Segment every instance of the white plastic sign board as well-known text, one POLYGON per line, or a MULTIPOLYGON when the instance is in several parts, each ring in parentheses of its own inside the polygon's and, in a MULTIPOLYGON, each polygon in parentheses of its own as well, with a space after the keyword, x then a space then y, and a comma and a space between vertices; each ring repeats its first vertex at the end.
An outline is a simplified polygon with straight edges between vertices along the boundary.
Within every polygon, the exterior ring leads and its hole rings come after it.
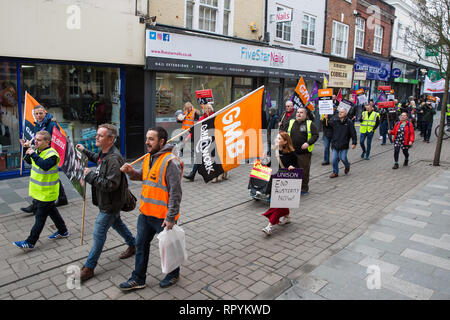
POLYGON ((327 99, 323 100, 319 100, 319 113, 320 115, 325 114, 332 114, 334 113, 333 106, 333 101, 330 99, 327 99))

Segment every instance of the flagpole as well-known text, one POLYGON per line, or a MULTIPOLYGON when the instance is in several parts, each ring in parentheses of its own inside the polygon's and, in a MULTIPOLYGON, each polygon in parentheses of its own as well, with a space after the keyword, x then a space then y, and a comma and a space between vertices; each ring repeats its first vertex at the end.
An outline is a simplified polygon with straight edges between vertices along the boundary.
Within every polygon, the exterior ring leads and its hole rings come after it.
MULTIPOLYGON (((22 140, 24 140, 25 122, 26 113, 25 115, 26 109, 27 93, 27 89, 25 92, 24 110, 22 116, 23 116, 22 123, 22 140)), ((21 152, 20 169, 20 176, 22 176, 23 168, 23 146, 21 143, 21 147, 20 154, 21 152)))
MULTIPOLYGON (((196 123, 194 126, 199 124, 222 113, 227 110, 232 106, 235 105, 244 100, 249 96, 258 91, 264 88, 264 86, 260 86, 260 87, 249 93, 239 99, 228 105, 224 108, 217 112, 212 114, 208 117, 196 123)), ((190 131, 190 129, 186 129, 170 139, 166 142, 168 143, 184 134, 185 133, 190 131)), ((147 153, 129 164, 132 166, 137 163, 141 161, 146 157, 147 153)))
MULTIPOLYGON (((86 204, 86 181, 84 181, 83 192, 83 200, 82 217, 81 234, 80 245, 83 245, 84 233, 85 212, 86 204)), ((85 166, 87 166, 87 160, 85 163, 85 166)))

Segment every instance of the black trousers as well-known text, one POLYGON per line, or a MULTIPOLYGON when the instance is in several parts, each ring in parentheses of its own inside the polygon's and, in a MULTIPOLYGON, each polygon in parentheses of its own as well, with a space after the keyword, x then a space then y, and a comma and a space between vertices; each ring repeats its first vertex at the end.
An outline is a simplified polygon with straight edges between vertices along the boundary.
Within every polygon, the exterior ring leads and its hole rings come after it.
POLYGON ((408 148, 403 148, 403 150, 401 146, 395 146, 394 149, 394 159, 395 163, 398 163, 399 157, 400 149, 402 150, 405 158, 405 160, 409 160, 409 152, 408 148))
POLYGON ((67 232, 67 228, 64 221, 61 216, 55 205, 55 201, 46 202, 35 200, 36 206, 37 208, 35 214, 35 223, 32 228, 29 236, 26 240, 29 244, 35 245, 44 227, 47 217, 50 217, 57 229, 60 234, 67 232))

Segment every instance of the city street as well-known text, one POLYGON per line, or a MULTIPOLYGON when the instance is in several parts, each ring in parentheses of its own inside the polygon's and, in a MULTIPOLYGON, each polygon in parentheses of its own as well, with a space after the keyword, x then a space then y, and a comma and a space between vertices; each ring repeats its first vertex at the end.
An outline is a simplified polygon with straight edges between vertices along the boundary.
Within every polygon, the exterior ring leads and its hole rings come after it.
MULTIPOLYGON (((181 269, 180 282, 167 289, 161 289, 158 284, 162 277, 157 238, 152 241, 146 288, 125 294, 117 285, 128 279, 134 268, 134 257, 119 261, 119 254, 127 248, 119 235, 111 229, 93 278, 75 288, 67 280, 74 265, 82 268, 92 244, 92 228, 99 210, 91 204, 90 192, 87 197, 84 242, 80 245, 81 230, 82 200, 68 182, 67 178, 61 174, 69 200, 69 205, 59 208, 71 234, 69 238, 56 240, 46 238, 55 231, 49 219, 34 250, 25 252, 13 246, 12 242, 26 238, 34 222, 34 217, 19 210, 31 200, 28 196, 28 177, 0 180, 0 300, 40 300, 94 299, 105 300, 168 299, 308 299, 450 299, 450 140, 443 141, 440 167, 431 166, 437 137, 433 135, 429 144, 423 142, 416 131, 416 141, 410 152, 410 166, 402 167, 403 155, 400 156, 400 168, 393 171, 393 145, 380 146, 378 131, 374 137, 370 161, 360 158, 361 147, 349 151, 349 159, 352 165, 349 174, 330 180, 331 166, 321 166, 323 152, 322 133, 313 151, 309 194, 301 198, 300 208, 291 211, 291 224, 277 227, 271 237, 260 231, 267 223, 267 219, 260 214, 268 209, 268 204, 252 200, 248 195, 247 186, 251 165, 245 164, 231 171, 229 180, 205 184, 198 174, 194 182, 182 180, 183 195, 179 225, 185 230, 189 260, 181 269), (381 271, 381 280, 369 282, 370 270, 381 271), (377 289, 369 289, 370 285, 379 285, 377 289)), ((123 220, 135 236, 138 208, 132 212, 122 213, 123 220)), ((136 196, 140 195, 140 183, 131 182, 131 189, 136 196)))

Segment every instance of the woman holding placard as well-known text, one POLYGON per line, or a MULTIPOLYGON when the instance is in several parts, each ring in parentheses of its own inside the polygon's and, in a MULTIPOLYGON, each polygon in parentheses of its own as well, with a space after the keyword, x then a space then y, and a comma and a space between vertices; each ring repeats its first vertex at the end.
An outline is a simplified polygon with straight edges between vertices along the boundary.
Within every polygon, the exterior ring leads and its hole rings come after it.
MULTIPOLYGON (((293 145, 290 137, 288 133, 280 131, 275 141, 274 149, 278 149, 276 153, 277 155, 279 166, 281 168, 286 168, 289 170, 295 169, 297 165, 297 159, 293 145)), ((273 232, 274 225, 281 224, 285 224, 290 223, 289 208, 271 208, 263 214, 269 219, 269 223, 262 231, 269 235, 273 232)))

